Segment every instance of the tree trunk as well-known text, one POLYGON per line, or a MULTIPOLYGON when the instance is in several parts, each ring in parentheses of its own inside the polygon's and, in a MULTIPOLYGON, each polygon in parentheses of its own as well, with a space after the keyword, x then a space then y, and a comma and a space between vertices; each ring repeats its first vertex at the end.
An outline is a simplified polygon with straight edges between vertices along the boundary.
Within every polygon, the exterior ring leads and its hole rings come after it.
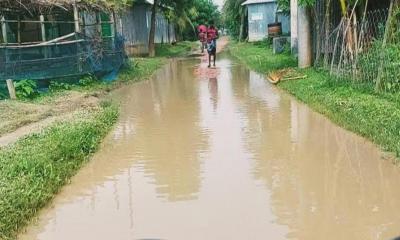
POLYGON ((331 32, 330 26, 331 18, 331 0, 328 0, 326 3, 325 8, 324 33, 325 31, 324 42, 324 66, 325 67, 327 68, 329 63, 328 63, 330 55, 330 41, 329 36, 331 32))
POLYGON ((189 17, 186 13, 187 12, 184 12, 184 16, 189 24, 190 24, 191 27, 194 35, 195 36, 197 35, 196 28, 193 23, 189 17))
POLYGON ((245 40, 244 39, 244 34, 245 28, 244 30, 245 22, 245 11, 244 8, 241 12, 241 21, 240 28, 239 37, 239 41, 245 40))
POLYGON ((156 23, 156 16, 157 10, 158 0, 154 0, 154 3, 152 7, 151 24, 150 28, 149 41, 149 57, 155 57, 155 41, 156 23))
POLYGON ((299 6, 298 11, 298 64, 299 68, 306 68, 311 66, 312 62, 312 47, 311 30, 310 15, 308 9, 305 7, 299 6))

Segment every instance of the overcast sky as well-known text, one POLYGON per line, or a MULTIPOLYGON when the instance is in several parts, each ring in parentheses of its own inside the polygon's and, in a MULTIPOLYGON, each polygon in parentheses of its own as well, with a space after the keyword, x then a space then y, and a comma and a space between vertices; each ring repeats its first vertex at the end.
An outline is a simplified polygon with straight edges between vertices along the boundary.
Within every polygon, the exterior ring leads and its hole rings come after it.
POLYGON ((218 5, 219 5, 220 9, 222 7, 224 0, 212 0, 218 5))

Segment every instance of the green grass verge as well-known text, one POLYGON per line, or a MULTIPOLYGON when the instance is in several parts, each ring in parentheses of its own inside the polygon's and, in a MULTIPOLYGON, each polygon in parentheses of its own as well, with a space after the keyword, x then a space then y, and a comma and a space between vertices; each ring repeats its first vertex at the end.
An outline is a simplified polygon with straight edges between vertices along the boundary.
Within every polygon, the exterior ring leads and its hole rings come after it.
POLYGON ((16 235, 36 214, 39 210, 45 206, 79 169, 91 154, 95 152, 104 136, 108 133, 112 126, 116 122, 118 115, 118 108, 113 105, 103 104, 102 109, 97 112, 89 113, 78 120, 71 122, 57 124, 49 128, 38 134, 34 134, 26 138, 19 141, 15 144, 0 150, 0 239, 15 239, 16 235))
POLYGON ((159 57, 155 57, 157 58, 138 58, 130 59, 128 66, 122 69, 118 77, 117 82, 119 81, 126 82, 135 82, 149 78, 155 72, 166 63, 166 62, 165 58, 159 57))
MULTIPOLYGON (((279 87, 287 91, 303 102, 307 104, 316 111, 325 115, 334 122, 341 126, 373 141, 375 143, 382 147, 383 150, 395 153, 399 158, 400 154, 400 94, 380 93, 375 93, 371 88, 354 84, 348 81, 339 81, 332 77, 326 72, 311 68, 310 69, 301 71, 309 77, 303 80, 296 80, 279 83, 279 87)), ((282 68, 295 66, 295 62, 291 57, 283 55, 273 55, 271 49, 265 46, 257 44, 243 44, 231 43, 230 48, 231 53, 244 63, 248 65, 251 69, 264 74, 272 70, 282 68)))
POLYGON ((257 71, 261 73, 266 73, 271 71, 288 67, 295 67, 297 64, 296 60, 288 54, 274 55, 268 44, 264 42, 250 43, 238 43, 232 42, 228 44, 228 48, 233 56, 234 56, 243 62, 247 65, 252 69, 257 71))
POLYGON ((183 42, 179 42, 173 45, 171 44, 157 44, 156 47, 156 55, 159 57, 173 57, 182 56, 188 53, 194 49, 197 45, 197 42, 184 41, 183 42))

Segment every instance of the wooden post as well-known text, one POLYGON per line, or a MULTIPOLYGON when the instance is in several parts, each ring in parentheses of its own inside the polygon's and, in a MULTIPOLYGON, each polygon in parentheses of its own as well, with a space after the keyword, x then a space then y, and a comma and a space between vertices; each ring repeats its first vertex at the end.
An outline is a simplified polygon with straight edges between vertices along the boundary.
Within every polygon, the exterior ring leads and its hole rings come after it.
POLYGON ((170 27, 170 22, 167 18, 167 26, 168 28, 167 32, 168 42, 170 45, 172 43, 171 40, 170 32, 171 26, 170 27))
POLYGON ((44 16, 42 15, 40 15, 40 19, 41 33, 41 37, 43 42, 47 41, 46 40, 46 33, 45 29, 44 16))
POLYGON ((75 2, 73 5, 74 18, 75 28, 75 32, 79 33, 81 32, 80 28, 79 15, 79 11, 77 6, 75 2))
POLYGON ((102 27, 101 14, 102 13, 98 12, 96 14, 97 28, 99 36, 100 37, 102 37, 102 27))
POLYGON ((113 50, 115 47, 116 30, 116 20, 114 11, 113 11, 110 16, 111 24, 110 22, 111 36, 111 43, 113 50))
POLYGON ((21 18, 19 14, 18 17, 18 30, 17 35, 18 33, 17 37, 18 43, 20 45, 22 41, 21 36, 21 18))
MULTIPOLYGON (((1 16, 0 21, 1 29, 4 43, 6 46, 8 42, 7 29, 6 23, 5 16, 1 16)), ((9 57, 7 47, 5 50, 5 55, 6 67, 7 65, 8 60, 9 62, 9 57)))
POLYGON ((7 44, 8 42, 7 34, 7 30, 5 18, 4 16, 1 16, 1 26, 3 38, 4 43, 7 44))
POLYGON ((120 15, 118 19, 119 21, 119 32, 122 36, 123 34, 123 21, 121 16, 120 15))
MULTIPOLYGON (((46 42, 46 32, 45 28, 44 17, 43 15, 40 15, 40 20, 41 32, 41 36, 42 42, 46 42)), ((45 45, 43 48, 43 51, 45 58, 48 58, 48 53, 47 48, 45 45)))
POLYGON ((15 87, 13 81, 11 79, 7 79, 6 81, 8 90, 9 91, 10 99, 14 100, 17 99, 16 94, 15 87))
MULTIPOLYGON (((79 11, 78 7, 76 3, 76 1, 74 1, 73 6, 74 19, 75 29, 75 33, 79 33, 81 32, 80 25, 79 11)), ((77 54, 77 69, 78 73, 81 73, 83 71, 82 66, 81 58, 77 54)), ((77 51, 80 52, 81 50, 79 43, 77 43, 77 51)))

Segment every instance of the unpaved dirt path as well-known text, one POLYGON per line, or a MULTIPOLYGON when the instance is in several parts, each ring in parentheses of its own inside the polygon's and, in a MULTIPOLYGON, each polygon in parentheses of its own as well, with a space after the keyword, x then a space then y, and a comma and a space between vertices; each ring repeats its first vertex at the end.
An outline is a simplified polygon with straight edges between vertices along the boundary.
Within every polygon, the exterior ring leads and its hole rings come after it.
POLYGON ((51 101, 36 104, 32 103, 27 103, 15 101, 4 101, 0 102, 0 119, 2 120, 0 124, 0 147, 3 147, 16 141, 22 137, 37 132, 46 127, 58 121, 64 121, 72 119, 74 115, 82 111, 89 111, 97 108, 100 101, 100 98, 92 94, 82 92, 70 91, 58 97, 51 101))

